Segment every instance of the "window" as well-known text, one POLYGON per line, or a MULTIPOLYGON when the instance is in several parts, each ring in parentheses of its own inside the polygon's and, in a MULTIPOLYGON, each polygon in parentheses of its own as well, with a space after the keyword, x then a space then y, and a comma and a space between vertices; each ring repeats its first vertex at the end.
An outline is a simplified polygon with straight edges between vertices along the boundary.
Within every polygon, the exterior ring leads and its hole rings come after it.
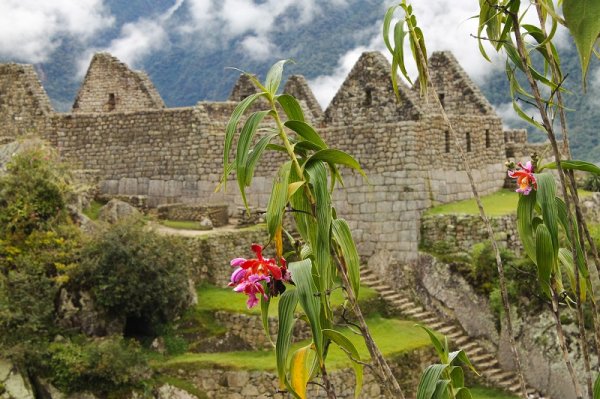
POLYGON ((485 140, 486 148, 490 148, 491 147, 490 134, 489 129, 486 129, 485 132, 485 140))
POLYGON ((116 106, 116 102, 115 95, 114 93, 109 93, 109 97, 107 105, 108 105, 108 111, 112 111, 114 110, 116 106))
POLYGON ((365 97, 364 106, 371 106, 372 104, 372 93, 373 89, 371 88, 367 88, 365 91, 365 97))
POLYGON ((450 153, 450 136, 449 131, 446 131, 445 134, 445 151, 446 153, 450 153))
POLYGON ((466 142, 467 152, 471 152, 472 151, 471 140, 471 136, 470 132, 467 132, 466 135, 466 142))
POLYGON ((438 93, 438 98, 440 103, 443 109, 444 107, 445 109, 445 94, 443 93, 438 93))

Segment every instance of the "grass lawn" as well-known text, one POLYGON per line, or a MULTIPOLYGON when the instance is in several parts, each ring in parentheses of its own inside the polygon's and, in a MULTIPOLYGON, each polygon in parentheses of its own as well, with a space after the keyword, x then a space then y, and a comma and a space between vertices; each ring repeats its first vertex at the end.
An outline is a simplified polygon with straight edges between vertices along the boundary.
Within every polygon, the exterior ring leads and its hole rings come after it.
POLYGON ((498 390, 489 388, 481 387, 475 387, 470 389, 473 399, 517 399, 520 397, 498 390))
MULTIPOLYGON (((482 197, 482 201, 485 211, 488 216, 501 216, 516 213, 519 195, 512 190, 507 189, 503 189, 495 193, 482 197)), ((464 214, 475 215, 479 213, 475 199, 470 199, 436 206, 426 211, 425 214, 464 214)), ((593 193, 583 190, 579 190, 579 194, 581 198, 589 197, 593 193)))
POLYGON ((95 200, 93 200, 86 209, 83 210, 83 214, 84 214, 89 218, 92 220, 97 220, 99 216, 100 210, 100 209, 106 204, 95 200))
MULTIPOLYGON (((233 292, 231 288, 220 288, 209 285, 202 285, 197 289, 198 299, 198 304, 196 309, 200 311, 218 311, 218 310, 236 313, 251 314, 260 315, 260 305, 252 309, 247 309, 246 304, 247 296, 233 292)), ((376 291, 368 287, 364 286, 360 288, 359 301, 374 299, 377 295, 376 291)), ((340 288, 331 293, 331 302, 334 307, 342 305, 344 299, 340 288)), ((269 315, 275 317, 277 314, 277 309, 279 297, 274 297, 269 308, 269 315)))
MULTIPOLYGON (((236 369, 275 371, 275 357, 274 350, 266 350, 264 351, 246 351, 211 353, 188 353, 173 357, 159 364, 164 367, 179 367, 187 364, 196 366, 207 367, 214 365, 236 369)), ((383 354, 387 356, 391 356, 422 347, 430 345, 429 336, 421 329, 414 326, 414 322, 410 321, 387 319, 375 316, 367 319, 373 336, 383 354)), ((332 344, 328 356, 328 366, 332 369, 351 367, 351 363, 344 352, 332 344)), ((368 360, 369 354, 362 337, 349 333, 346 329, 341 329, 357 348, 361 357, 368 360)), ((310 341, 304 341, 293 344, 293 350, 308 345, 310 341)))
POLYGON ((167 227, 175 229, 184 230, 206 230, 208 229, 202 226, 198 221, 189 221, 169 220, 160 220, 159 223, 167 227))

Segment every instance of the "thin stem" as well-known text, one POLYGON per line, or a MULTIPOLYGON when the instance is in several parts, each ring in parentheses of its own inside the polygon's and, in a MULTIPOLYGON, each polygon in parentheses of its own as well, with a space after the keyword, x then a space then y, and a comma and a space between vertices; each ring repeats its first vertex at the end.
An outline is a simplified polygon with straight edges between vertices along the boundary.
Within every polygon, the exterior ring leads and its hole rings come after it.
POLYGON ((569 357, 568 348, 567 348, 561 321, 560 320, 560 312, 558 295, 553 287, 552 292, 552 313, 555 319, 557 333, 559 340, 559 345, 561 349, 564 361, 566 365, 571 378, 573 382, 576 395, 577 399, 581 399, 582 397, 581 389, 573 368, 573 366, 569 357))
POLYGON ((423 69, 435 100, 450 134, 454 140, 455 146, 468 178, 472 192, 477 204, 480 216, 485 226, 495 254, 496 263, 499 276, 499 283, 506 321, 507 330, 512 353, 521 390, 521 394, 523 398, 527 399, 527 391, 523 374, 519 355, 514 337, 512 322, 510 314, 510 307, 507 290, 504 269, 499 247, 495 239, 493 228, 485 213, 483 205, 476 186, 472 171, 462 148, 462 145, 455 131, 453 126, 440 101, 433 83, 430 78, 429 68, 426 59, 419 46, 415 46, 417 56, 421 65, 425 66, 423 69))

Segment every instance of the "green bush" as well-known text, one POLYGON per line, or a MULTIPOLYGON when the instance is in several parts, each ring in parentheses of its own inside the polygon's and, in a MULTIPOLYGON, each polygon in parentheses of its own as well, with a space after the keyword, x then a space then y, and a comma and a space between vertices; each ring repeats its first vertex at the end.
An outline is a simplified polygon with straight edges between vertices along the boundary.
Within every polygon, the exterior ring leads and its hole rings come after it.
POLYGON ((62 342, 56 342, 49 345, 46 362, 47 374, 54 385, 63 391, 70 392, 88 390, 104 392, 125 387, 139 387, 143 380, 149 378, 149 367, 139 345, 134 341, 127 341, 120 337, 109 337, 101 339, 91 340, 83 338, 62 342))
POLYGON ((23 238, 35 230, 46 230, 67 219, 67 215, 65 211, 66 201, 66 196, 69 191, 69 180, 65 169, 58 161, 56 155, 47 148, 39 148, 26 151, 15 156, 8 165, 6 174, 0 178, 0 232, 2 236, 15 235, 23 238))
POLYGON ((586 178, 586 179, 583 184, 583 188, 588 191, 596 192, 600 192, 600 176, 595 174, 590 174, 590 176, 586 178))
POLYGON ((75 226, 66 224, 56 227, 51 231, 34 231, 23 241, 9 241, 0 239, 0 347, 9 350, 18 343, 42 341, 52 336, 56 331, 55 323, 56 313, 55 309, 57 296, 60 289, 68 280, 68 273, 77 267, 81 238, 80 234, 75 226))
POLYGON ((80 267, 74 278, 81 287, 91 292, 97 305, 116 317, 124 317, 152 328, 173 319, 183 311, 190 302, 191 293, 189 288, 188 269, 181 241, 173 237, 167 237, 145 230, 141 222, 134 220, 127 220, 122 223, 116 224, 100 234, 84 248, 80 267))
MULTIPOLYGON (((471 269, 469 278, 474 288, 482 294, 489 295, 490 293, 497 284, 498 275, 495 252, 492 246, 488 241, 484 243, 479 243, 473 246, 471 254, 471 269)), ((501 259, 504 265, 514 263, 515 257, 513 253, 504 248, 500 248, 501 259)))

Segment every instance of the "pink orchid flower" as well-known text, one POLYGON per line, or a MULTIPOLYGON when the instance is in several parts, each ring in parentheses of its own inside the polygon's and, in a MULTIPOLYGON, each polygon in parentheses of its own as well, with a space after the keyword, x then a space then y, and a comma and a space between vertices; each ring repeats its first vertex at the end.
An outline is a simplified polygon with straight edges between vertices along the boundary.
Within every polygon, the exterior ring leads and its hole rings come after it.
POLYGON ((533 173, 533 165, 529 160, 524 167, 521 162, 516 165, 522 169, 519 170, 508 170, 508 176, 517 179, 517 183, 519 188, 515 191, 524 195, 528 195, 532 189, 537 190, 537 183, 535 177, 533 173))

